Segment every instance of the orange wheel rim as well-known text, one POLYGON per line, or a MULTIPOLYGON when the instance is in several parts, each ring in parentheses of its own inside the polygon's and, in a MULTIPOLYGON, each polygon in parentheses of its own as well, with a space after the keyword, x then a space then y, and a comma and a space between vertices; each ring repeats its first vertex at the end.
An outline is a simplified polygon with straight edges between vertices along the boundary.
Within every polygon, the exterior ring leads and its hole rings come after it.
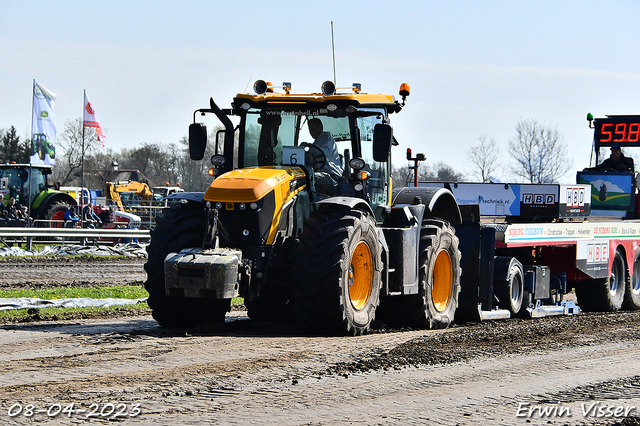
POLYGON ((357 311, 365 307, 371 293, 373 278, 373 262, 370 248, 366 243, 360 242, 355 249, 352 256, 349 273, 349 294, 350 302, 357 311))
POLYGON ((448 252, 443 250, 438 253, 434 266, 432 281, 432 300, 437 311, 441 312, 445 310, 450 302, 453 285, 453 275, 451 258, 448 252))

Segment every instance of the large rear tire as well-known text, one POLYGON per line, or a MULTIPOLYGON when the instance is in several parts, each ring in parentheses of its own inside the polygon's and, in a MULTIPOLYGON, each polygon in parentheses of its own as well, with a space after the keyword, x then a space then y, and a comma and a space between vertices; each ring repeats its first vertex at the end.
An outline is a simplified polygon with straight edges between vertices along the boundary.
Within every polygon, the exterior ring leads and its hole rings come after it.
POLYGON ((345 210, 332 211, 327 209, 311 214, 300 237, 300 244, 295 254, 295 262, 293 270, 294 282, 292 289, 294 296, 294 306, 300 326, 306 331, 313 334, 336 335, 360 335, 367 332, 374 318, 380 295, 382 263, 381 256, 382 249, 378 237, 378 229, 373 218, 364 212, 345 210))
POLYGON ((628 284, 628 275, 624 258, 620 250, 616 250, 610 277, 602 279, 597 279, 581 283, 576 286, 576 294, 579 306, 585 311, 602 312, 614 312, 621 309, 628 284))
POLYGON ((71 205, 66 202, 62 201, 58 201, 48 206, 44 211, 42 218, 47 221, 45 227, 59 228, 64 226, 64 215, 67 210, 71 205))
POLYGON ((459 250, 459 241, 454 230, 449 223, 443 220, 429 218, 423 221, 420 238, 419 249, 419 293, 414 295, 396 296, 390 296, 385 298, 382 303, 381 320, 392 326, 404 326, 433 329, 446 328, 453 323, 458 303, 458 298, 460 290, 461 265, 461 254, 459 250))
POLYGON ((145 287, 149 294, 148 304, 152 311, 153 318, 163 327, 194 327, 208 323, 224 323, 225 315, 230 309, 230 299, 187 298, 180 296, 167 296, 165 292, 164 271, 164 260, 167 254, 189 247, 201 247, 204 236, 206 224, 206 217, 203 204, 198 203, 176 204, 164 210, 163 214, 156 217, 156 227, 150 232, 151 240, 147 248, 148 260, 144 266, 147 276, 145 287))
POLYGON ((244 297, 244 303, 247 309, 247 315, 253 320, 259 322, 291 322, 295 317, 288 296, 287 288, 280 282, 275 280, 271 280, 261 286, 259 296, 244 297))
POLYGON ((409 324, 416 327, 435 329, 446 328, 453 323, 460 290, 461 265, 461 254, 459 250, 459 241, 452 226, 444 220, 428 219, 423 222, 420 239, 419 268, 420 289, 418 295, 412 296, 414 308, 407 307, 409 324))

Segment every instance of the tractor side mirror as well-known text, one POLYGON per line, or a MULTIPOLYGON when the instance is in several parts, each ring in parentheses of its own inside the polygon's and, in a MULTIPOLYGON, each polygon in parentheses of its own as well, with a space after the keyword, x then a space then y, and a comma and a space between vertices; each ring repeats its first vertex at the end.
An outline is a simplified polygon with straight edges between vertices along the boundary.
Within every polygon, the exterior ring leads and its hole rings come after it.
POLYGON ((202 123, 194 123, 189 126, 189 148, 190 158, 193 160, 201 160, 204 156, 205 151, 207 142, 207 131, 206 126, 202 123))
POLYGON ((375 125, 373 135, 373 160, 379 162, 388 162, 389 154, 393 139, 393 133, 391 125, 387 124, 379 123, 375 125))

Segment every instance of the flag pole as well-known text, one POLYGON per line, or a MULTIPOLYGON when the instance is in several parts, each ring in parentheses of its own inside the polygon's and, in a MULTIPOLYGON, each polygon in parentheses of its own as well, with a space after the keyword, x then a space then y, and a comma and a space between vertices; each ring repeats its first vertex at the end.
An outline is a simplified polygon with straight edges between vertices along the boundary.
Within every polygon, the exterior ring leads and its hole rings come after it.
POLYGON ((86 88, 83 95, 83 106, 81 118, 82 122, 82 141, 81 164, 81 187, 80 194, 81 200, 80 221, 81 229, 83 226, 83 220, 84 212, 83 214, 84 206, 84 163, 85 141, 85 135, 84 116, 84 112, 86 96, 86 88))
MULTIPOLYGON (((32 86, 32 117, 31 134, 29 156, 29 176, 28 197, 27 208, 28 206, 27 221, 27 226, 31 228, 31 193, 32 171, 32 163, 31 154, 33 150, 33 126, 34 122, 33 119, 35 104, 35 79, 33 79, 32 86)), ((31 240, 29 239, 27 246, 27 250, 31 250, 31 240)))

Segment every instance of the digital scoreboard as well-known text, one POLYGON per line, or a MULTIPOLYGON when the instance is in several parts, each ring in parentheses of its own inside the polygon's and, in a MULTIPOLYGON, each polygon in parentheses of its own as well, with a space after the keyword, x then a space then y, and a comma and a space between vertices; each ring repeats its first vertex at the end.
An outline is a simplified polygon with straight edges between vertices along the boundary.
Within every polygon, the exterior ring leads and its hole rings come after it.
POLYGON ((610 146, 614 145, 627 146, 640 146, 640 116, 610 116, 607 118, 600 118, 595 120, 595 136, 596 146, 610 146))

